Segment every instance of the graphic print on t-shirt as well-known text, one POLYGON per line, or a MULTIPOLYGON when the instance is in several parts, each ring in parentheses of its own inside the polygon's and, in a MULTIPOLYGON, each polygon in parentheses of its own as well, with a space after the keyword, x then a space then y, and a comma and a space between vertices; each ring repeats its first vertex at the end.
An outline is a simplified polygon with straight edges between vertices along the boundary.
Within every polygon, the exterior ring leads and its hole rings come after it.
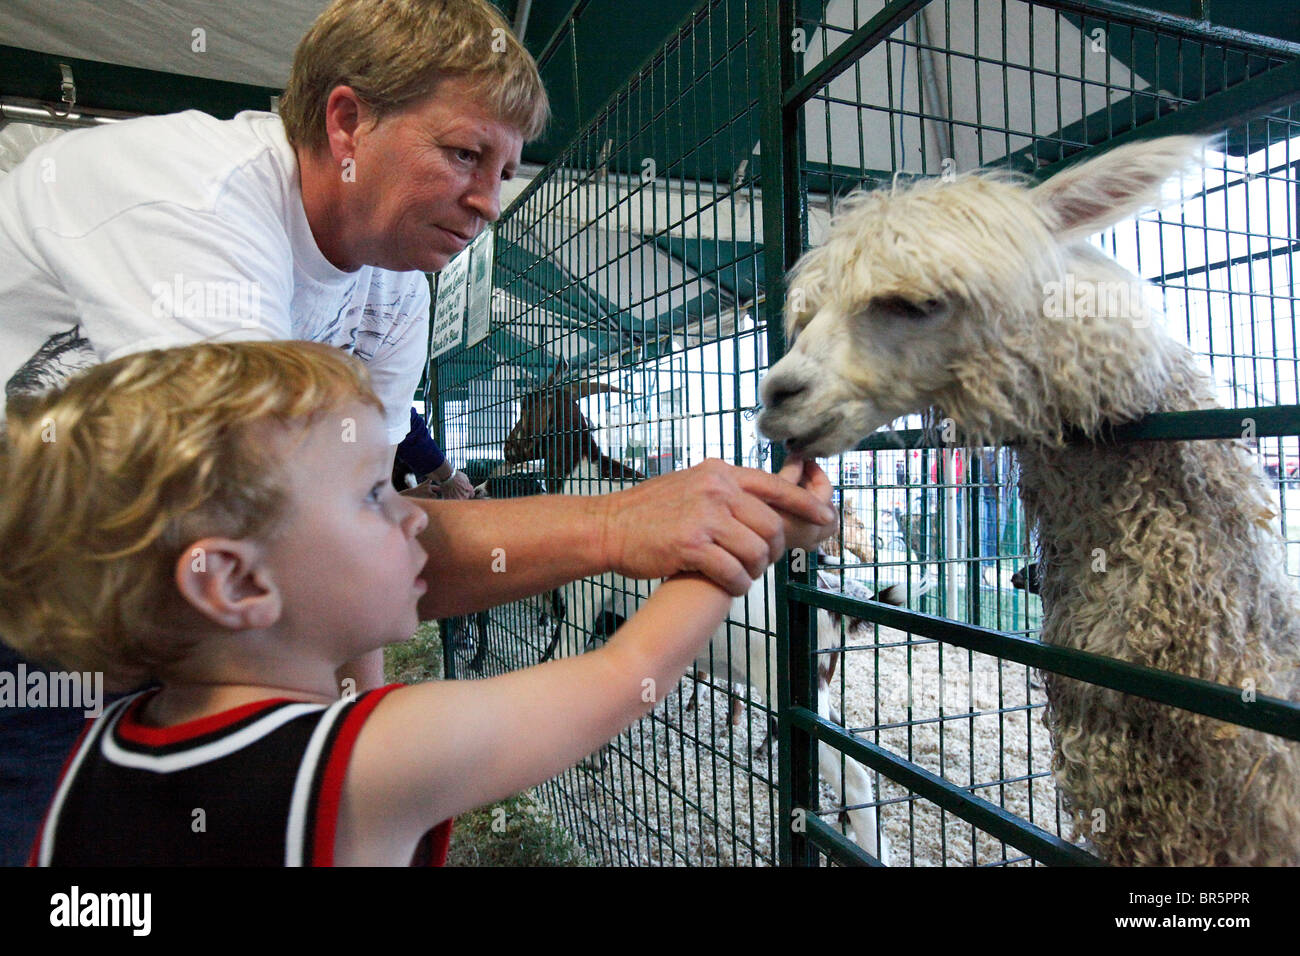
POLYGON ((64 384, 70 377, 96 363, 96 358, 89 341, 80 334, 79 323, 67 331, 49 336, 39 349, 10 377, 5 386, 6 403, 16 397, 38 395, 64 384))

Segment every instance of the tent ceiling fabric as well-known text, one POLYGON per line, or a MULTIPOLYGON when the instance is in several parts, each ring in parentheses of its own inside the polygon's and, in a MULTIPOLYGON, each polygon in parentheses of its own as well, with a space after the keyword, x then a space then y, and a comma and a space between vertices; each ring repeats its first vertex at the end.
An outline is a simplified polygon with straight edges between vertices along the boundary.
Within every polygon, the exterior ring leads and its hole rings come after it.
POLYGON ((192 76, 279 88, 284 86, 296 44, 318 14, 328 5, 328 0, 278 0, 274 5, 274 27, 270 27, 266 0, 7 0, 0 7, 0 43, 45 53, 192 76), (196 50, 196 30, 202 30, 203 51, 196 50))

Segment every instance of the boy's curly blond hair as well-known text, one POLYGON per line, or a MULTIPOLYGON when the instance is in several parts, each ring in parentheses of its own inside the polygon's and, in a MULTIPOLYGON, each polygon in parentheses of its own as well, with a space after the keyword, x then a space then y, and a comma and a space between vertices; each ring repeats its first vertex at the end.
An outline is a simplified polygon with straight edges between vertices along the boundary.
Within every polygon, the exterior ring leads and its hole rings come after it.
POLYGON ((290 144, 315 152, 326 146, 325 108, 330 92, 339 85, 349 86, 381 119, 432 94, 442 78, 466 77, 496 117, 518 129, 525 142, 539 137, 549 117, 549 102, 535 62, 498 10, 485 0, 336 0, 315 20, 296 50, 287 85, 278 108, 290 144))
POLYGON ((244 342, 198 345, 139 353, 94 367, 55 392, 9 405, 6 433, 0 453, 0 638, 28 657, 79 670, 102 671, 118 684, 158 677, 188 649, 187 630, 193 623, 173 580, 185 547, 206 536, 268 539, 286 515, 281 466, 272 452, 276 428, 304 427, 319 416, 353 399, 383 412, 363 365, 331 347, 303 342, 244 342))

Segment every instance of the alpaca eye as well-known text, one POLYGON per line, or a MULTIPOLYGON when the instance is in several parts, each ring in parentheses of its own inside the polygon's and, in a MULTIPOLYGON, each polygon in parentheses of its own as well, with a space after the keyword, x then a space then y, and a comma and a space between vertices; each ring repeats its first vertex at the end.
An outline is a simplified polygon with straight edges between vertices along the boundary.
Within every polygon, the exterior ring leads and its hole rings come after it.
POLYGON ((917 321, 929 318, 942 306, 941 300, 933 298, 917 302, 899 295, 880 297, 873 302, 876 308, 906 320, 917 321))

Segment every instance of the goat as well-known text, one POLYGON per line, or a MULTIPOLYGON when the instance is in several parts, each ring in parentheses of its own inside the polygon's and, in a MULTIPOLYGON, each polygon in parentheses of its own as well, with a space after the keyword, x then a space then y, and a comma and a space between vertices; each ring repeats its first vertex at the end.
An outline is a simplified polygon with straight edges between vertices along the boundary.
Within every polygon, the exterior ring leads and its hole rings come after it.
MULTIPOLYGON (((1031 188, 1015 176, 983 173, 855 194, 843 201, 823 244, 805 254, 792 271, 786 321, 791 347, 761 384, 760 431, 804 457, 836 454, 904 414, 927 411, 948 420, 972 445, 1015 444, 1026 511, 1038 530, 1044 642, 1294 700, 1300 687, 1300 607, 1286 565, 1270 487, 1243 441, 1107 443, 1106 429, 1157 412, 1210 408, 1215 392, 1188 348, 1153 323, 1139 280, 1085 238, 1155 202, 1165 181, 1190 164, 1203 141, 1174 137, 1119 146, 1031 188), (1065 441, 1074 430, 1091 440, 1081 445, 1065 441)), ((1045 681, 1056 778, 1075 827, 1108 862, 1135 865, 1300 864, 1300 744, 1047 672, 1045 681)))

